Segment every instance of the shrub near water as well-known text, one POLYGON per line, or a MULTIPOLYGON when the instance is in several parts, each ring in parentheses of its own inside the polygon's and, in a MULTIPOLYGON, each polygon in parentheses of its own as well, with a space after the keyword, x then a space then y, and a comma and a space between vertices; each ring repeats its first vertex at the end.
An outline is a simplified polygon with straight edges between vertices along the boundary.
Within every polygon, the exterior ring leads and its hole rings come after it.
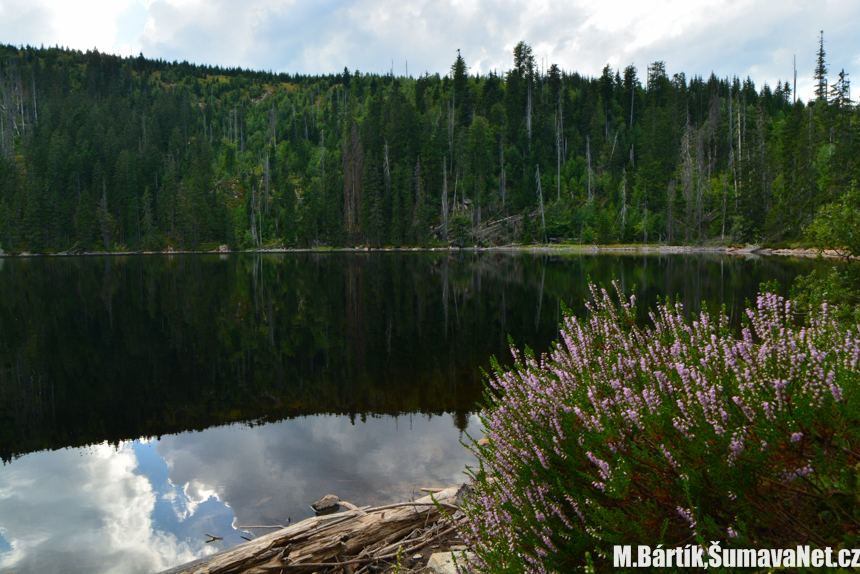
POLYGON ((486 572, 568 572, 584 566, 588 552, 598 570, 611 570, 613 544, 709 545, 718 539, 724 548, 785 548, 800 543, 822 546, 856 546, 854 535, 860 525, 858 470, 860 466, 860 426, 858 420, 860 340, 856 329, 836 325, 824 304, 801 328, 792 321, 792 303, 770 293, 761 293, 739 338, 733 337, 725 315, 713 320, 705 313, 691 323, 683 318, 679 307, 663 306, 651 315, 652 328, 636 327, 633 297, 615 304, 607 291, 593 287, 588 319, 565 318, 557 348, 539 361, 526 352, 509 371, 496 367, 488 383, 487 406, 481 415, 490 446, 477 449, 482 458, 462 533, 477 555, 473 567, 486 572))

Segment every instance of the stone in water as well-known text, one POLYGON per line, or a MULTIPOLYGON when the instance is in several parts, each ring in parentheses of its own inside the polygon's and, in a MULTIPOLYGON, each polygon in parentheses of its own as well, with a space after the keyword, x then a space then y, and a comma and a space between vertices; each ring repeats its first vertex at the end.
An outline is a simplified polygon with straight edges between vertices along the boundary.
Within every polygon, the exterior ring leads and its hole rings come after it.
POLYGON ((339 497, 335 495, 329 494, 323 497, 319 500, 310 506, 319 514, 325 514, 333 512, 339 509, 339 497))

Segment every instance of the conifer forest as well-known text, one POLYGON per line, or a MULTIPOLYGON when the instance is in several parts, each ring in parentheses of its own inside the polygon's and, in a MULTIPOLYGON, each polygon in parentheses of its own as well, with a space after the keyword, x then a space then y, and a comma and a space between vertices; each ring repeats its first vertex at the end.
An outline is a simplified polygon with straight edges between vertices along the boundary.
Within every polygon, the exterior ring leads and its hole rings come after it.
POLYGON ((778 245, 799 241, 820 209, 844 195, 858 177, 860 113, 851 100, 848 73, 827 70, 822 34, 815 74, 816 97, 807 103, 795 97, 791 80, 757 86, 753 79, 668 75, 665 62, 614 70, 608 64, 598 78, 539 65, 530 47, 521 41, 514 49, 510 71, 473 76, 464 58, 455 52, 449 73, 404 77, 350 71, 316 76, 233 69, 55 48, 0 46, 0 248, 8 252, 35 252, 197 249, 226 244, 235 249, 272 247, 485 245, 536 242, 705 244, 742 242, 778 245))

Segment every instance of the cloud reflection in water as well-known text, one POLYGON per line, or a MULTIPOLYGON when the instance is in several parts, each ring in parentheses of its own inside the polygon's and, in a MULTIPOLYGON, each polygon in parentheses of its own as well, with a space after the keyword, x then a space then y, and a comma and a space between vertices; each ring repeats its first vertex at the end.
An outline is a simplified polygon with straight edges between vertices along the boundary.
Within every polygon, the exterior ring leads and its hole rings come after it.
MULTIPOLYGON (((293 522, 312 516, 311 503, 329 492, 358 505, 379 504, 406 500, 422 486, 448 486, 463 482, 465 465, 474 465, 474 456, 459 444, 459 433, 450 415, 431 417, 420 415, 358 419, 353 424, 348 416, 317 415, 253 427, 233 426, 210 429, 202 433, 183 433, 163 438, 156 448, 169 466, 172 483, 185 485, 190 499, 200 499, 203 492, 214 492, 234 510, 237 525, 262 525, 285 524, 289 517, 293 522)), ((477 417, 470 418, 469 433, 477 433, 477 417)))
POLYGON ((149 572, 191 559, 209 550, 200 543, 184 539, 179 532, 159 529, 154 510, 159 506, 158 493, 145 475, 138 472, 141 467, 136 452, 150 445, 126 443, 118 449, 106 444, 79 449, 67 449, 29 454, 4 466, 0 475, 0 527, 8 544, 7 551, 0 554, 0 569, 23 574, 30 572, 149 572))
MULTIPOLYGON (((0 570, 24 574, 32 572, 144 573, 162 570, 242 542, 235 525, 286 524, 288 517, 294 522, 312 515, 309 504, 328 492, 357 504, 380 504, 407 499, 422 486, 447 486, 464 481, 464 466, 475 463, 471 454, 459 444, 459 432, 449 415, 434 417, 423 415, 371 418, 352 422, 348 416, 317 415, 258 426, 235 425, 163 437, 160 441, 134 441, 115 447, 105 444, 85 448, 31 453, 0 468, 0 570), (204 545, 206 532, 226 539, 216 545, 204 545)), ((476 433, 477 418, 470 418, 470 431, 476 433)))

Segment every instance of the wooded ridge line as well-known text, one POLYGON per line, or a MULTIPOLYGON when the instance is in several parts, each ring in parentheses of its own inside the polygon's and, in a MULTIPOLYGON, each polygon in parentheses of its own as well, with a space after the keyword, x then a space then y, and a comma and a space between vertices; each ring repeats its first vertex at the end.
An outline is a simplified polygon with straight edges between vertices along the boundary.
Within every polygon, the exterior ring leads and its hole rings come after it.
POLYGON ((860 114, 850 97, 850 80, 844 70, 828 82, 822 36, 815 73, 816 99, 796 102, 790 81, 757 88, 752 79, 668 75, 664 61, 649 64, 643 79, 634 65, 616 71, 607 65, 599 78, 537 65, 530 46, 520 42, 514 50, 511 70, 474 76, 458 53, 449 74, 400 77, 352 72, 315 76, 278 74, 52 48, 0 46, 0 249, 10 252, 119 251, 195 250, 222 243, 234 249, 258 249, 274 243, 287 248, 374 246, 484 246, 564 240, 581 244, 644 243, 695 245, 751 243, 783 248, 804 241, 804 230, 824 206, 842 197, 858 177, 860 114))

